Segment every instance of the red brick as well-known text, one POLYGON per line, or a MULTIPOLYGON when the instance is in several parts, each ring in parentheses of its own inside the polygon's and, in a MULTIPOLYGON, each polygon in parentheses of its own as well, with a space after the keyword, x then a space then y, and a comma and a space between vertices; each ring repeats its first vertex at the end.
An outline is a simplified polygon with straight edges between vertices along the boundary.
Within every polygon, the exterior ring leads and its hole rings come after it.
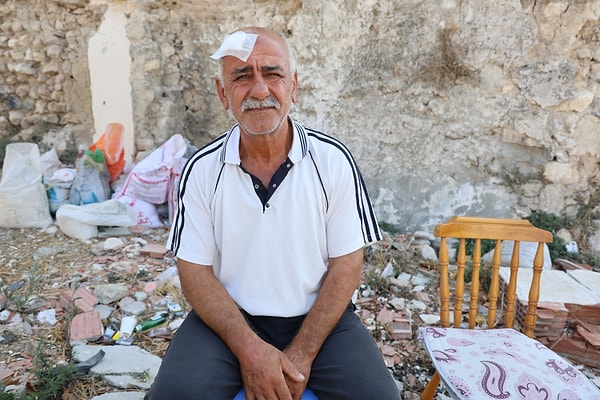
POLYGON ((101 321, 99 311, 91 311, 78 314, 72 319, 70 327, 70 338, 71 342, 76 341, 93 341, 98 339, 103 336, 104 330, 103 325, 101 321))
POLYGON ((389 323, 393 321, 394 317, 394 315, 392 311, 386 308, 383 308, 379 313, 376 318, 377 321, 384 325, 389 323))
POLYGON ((155 258, 163 258, 167 250, 165 246, 164 245, 156 244, 148 244, 146 245, 140 249, 140 254, 147 255, 150 257, 155 258))
POLYGON ((429 293, 423 292, 417 292, 416 295, 417 299, 421 301, 426 303, 430 302, 429 293))
POLYGON ((87 288, 83 287, 78 287, 75 291, 71 290, 65 291, 60 294, 60 302, 61 306, 65 309, 71 308, 73 303, 74 307, 83 313, 88 312, 94 310, 94 306, 98 303, 97 297, 92 294, 87 288))

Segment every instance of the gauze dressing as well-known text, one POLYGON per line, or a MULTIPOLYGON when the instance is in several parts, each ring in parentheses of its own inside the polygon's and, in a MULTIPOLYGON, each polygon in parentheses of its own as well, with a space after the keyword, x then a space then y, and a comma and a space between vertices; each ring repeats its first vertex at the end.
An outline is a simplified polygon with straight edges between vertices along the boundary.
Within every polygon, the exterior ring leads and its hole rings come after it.
POLYGON ((254 47, 258 35, 246 33, 242 31, 238 31, 228 35, 226 35, 221 45, 217 51, 210 56, 212 59, 218 60, 225 56, 233 56, 244 62, 248 59, 254 47))

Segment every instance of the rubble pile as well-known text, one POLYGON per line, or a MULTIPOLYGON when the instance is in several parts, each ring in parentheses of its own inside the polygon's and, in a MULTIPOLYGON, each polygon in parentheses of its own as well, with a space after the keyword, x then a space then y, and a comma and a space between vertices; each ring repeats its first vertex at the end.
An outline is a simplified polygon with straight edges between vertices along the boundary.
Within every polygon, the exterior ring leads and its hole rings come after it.
MULTIPOLYGON (((40 348, 45 347, 56 365, 74 364, 82 373, 71 381, 63 397, 67 399, 108 399, 118 394, 122 398, 140 399, 151 383, 170 340, 189 308, 181 293, 173 257, 164 247, 168 233, 166 228, 133 227, 101 230, 98 237, 85 241, 69 239, 55 224, 46 229, 0 229, 0 294, 0 380, 8 390, 23 391, 31 387, 35 365, 34 359, 40 348)), ((385 240, 369 248, 366 254, 363 280, 356 294, 357 314, 376 339, 384 359, 395 377, 405 399, 416 399, 433 372, 429 358, 415 334, 419 326, 438 324, 438 278, 435 261, 430 259, 433 239, 425 234, 388 235, 385 240)), ((580 368, 599 385, 600 371, 579 363, 580 368)), ((440 398, 444 398, 444 391, 440 388, 440 398)))
POLYGON ((168 232, 165 228, 151 229, 140 227, 140 232, 118 230, 116 237, 109 229, 100 233, 99 237, 89 241, 69 239, 54 225, 44 230, 26 229, 0 229, 0 263, 2 263, 0 291, 0 377, 2 384, 10 390, 24 391, 33 379, 34 360, 42 344, 57 365, 75 364, 79 365, 99 353, 104 355, 88 368, 90 373, 106 382, 102 391, 110 392, 116 389, 148 389, 172 334, 183 320, 186 304, 179 287, 173 259, 166 256, 165 242, 168 232))

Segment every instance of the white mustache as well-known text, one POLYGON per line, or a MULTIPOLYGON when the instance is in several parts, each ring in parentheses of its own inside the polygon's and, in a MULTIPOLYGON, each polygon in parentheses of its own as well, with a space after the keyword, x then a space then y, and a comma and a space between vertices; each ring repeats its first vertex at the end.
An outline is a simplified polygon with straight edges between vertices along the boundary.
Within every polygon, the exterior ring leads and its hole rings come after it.
POLYGON ((254 99, 248 98, 243 101, 241 107, 242 112, 249 110, 267 108, 272 108, 279 109, 280 105, 279 101, 273 96, 270 96, 261 101, 254 99))

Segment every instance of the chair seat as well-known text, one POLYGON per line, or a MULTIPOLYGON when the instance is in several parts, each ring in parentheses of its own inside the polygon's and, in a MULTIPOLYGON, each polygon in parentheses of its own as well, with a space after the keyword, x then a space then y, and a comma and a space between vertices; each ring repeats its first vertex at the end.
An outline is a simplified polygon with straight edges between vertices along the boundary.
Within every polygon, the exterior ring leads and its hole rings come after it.
POLYGON ((571 399, 600 400, 600 389, 564 359, 542 344, 513 329, 460 329, 454 328, 420 327, 419 336, 431 358, 442 381, 454 399, 571 399))
MULTIPOLYGON (((302 400, 318 400, 318 399, 312 391, 308 388, 306 388, 306 389, 302 396, 302 400)), ((234 398, 233 400, 244 400, 246 399, 245 392, 244 388, 242 388, 234 398)))

